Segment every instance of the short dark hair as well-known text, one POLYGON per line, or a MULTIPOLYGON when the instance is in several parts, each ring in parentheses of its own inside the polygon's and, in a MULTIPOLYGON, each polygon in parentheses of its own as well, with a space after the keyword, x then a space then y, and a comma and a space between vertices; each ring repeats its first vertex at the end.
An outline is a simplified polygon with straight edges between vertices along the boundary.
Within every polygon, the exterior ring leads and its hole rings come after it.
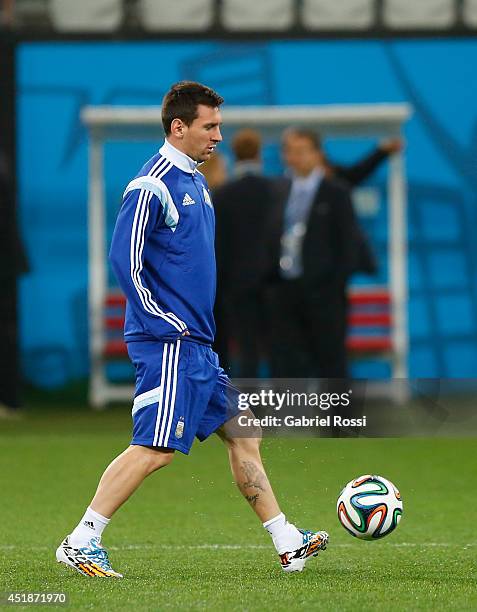
POLYGON ((245 128, 238 131, 234 136, 232 142, 232 147, 237 161, 255 160, 260 156, 261 144, 261 139, 260 135, 257 131, 250 128, 245 128))
POLYGON ((197 82, 189 81, 182 81, 173 85, 164 97, 162 105, 162 121, 164 130, 166 135, 170 135, 172 121, 176 118, 180 119, 189 127, 198 115, 197 109, 198 105, 203 105, 215 108, 219 106, 225 101, 220 95, 210 88, 197 82))
POLYGON ((307 139, 311 143, 315 150, 321 151, 322 147, 320 137, 318 133, 311 129, 306 127, 288 127, 283 133, 282 138, 284 142, 287 136, 294 136, 307 139))

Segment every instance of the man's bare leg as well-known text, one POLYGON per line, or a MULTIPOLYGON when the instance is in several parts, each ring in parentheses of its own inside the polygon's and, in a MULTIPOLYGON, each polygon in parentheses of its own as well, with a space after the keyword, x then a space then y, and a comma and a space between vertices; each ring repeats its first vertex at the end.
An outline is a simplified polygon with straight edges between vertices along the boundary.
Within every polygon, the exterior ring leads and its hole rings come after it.
POLYGON ((170 449, 155 449, 136 445, 132 445, 112 461, 103 474, 99 483, 94 497, 90 505, 93 510, 109 519, 117 511, 151 473, 169 464, 173 459, 174 451, 170 449))
POLYGON ((93 499, 79 523, 72 533, 63 540, 56 552, 56 560, 78 571, 84 575, 92 577, 96 576, 119 578, 123 576, 111 567, 107 550, 100 544, 102 533, 113 515, 135 491, 149 474, 169 464, 174 456, 174 451, 169 449, 146 447, 135 445, 131 445, 108 466, 102 476, 93 499))
POLYGON ((70 536, 71 543, 79 547, 85 545, 92 537, 97 536, 101 537, 104 529, 113 515, 127 500, 141 484, 148 475, 170 463, 174 456, 174 450, 163 448, 158 449, 136 445, 131 445, 126 450, 113 460, 102 475, 94 497, 81 520, 70 536))
MULTIPOLYGON (((236 484, 271 536, 276 549, 280 557, 282 568, 286 571, 302 571, 306 561, 310 556, 325 548, 328 541, 328 535, 324 532, 304 532, 299 530, 287 521, 285 515, 281 512, 263 465, 260 453, 261 433, 260 428, 251 428, 247 431, 238 425, 237 417, 227 422, 217 432, 227 446, 231 468, 236 484)), ((247 416, 254 416, 250 412, 247 416)))
POLYGON ((250 430, 249 437, 237 437, 237 428, 233 419, 216 432, 227 446, 232 474, 239 489, 252 508, 263 523, 280 514, 280 509, 265 471, 260 454, 261 433, 259 429, 250 430))

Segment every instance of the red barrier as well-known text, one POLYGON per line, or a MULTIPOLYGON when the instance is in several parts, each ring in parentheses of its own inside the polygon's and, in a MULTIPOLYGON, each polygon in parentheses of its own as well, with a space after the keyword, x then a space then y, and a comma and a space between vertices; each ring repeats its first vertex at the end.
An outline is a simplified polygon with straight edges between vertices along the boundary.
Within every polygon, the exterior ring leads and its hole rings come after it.
MULTIPOLYGON (((392 318, 389 308, 391 303, 390 295, 386 288, 370 289, 353 289, 349 294, 350 312, 348 319, 349 333, 346 344, 349 351, 354 354, 379 353, 386 353, 391 352, 393 348, 391 336, 392 318), (379 334, 371 332, 368 328, 379 328, 379 334), (383 328, 388 328, 387 333, 383 333, 383 328), (367 328, 365 332, 362 328, 367 328)), ((111 331, 122 330, 124 325, 124 310, 126 303, 124 295, 118 292, 112 292, 106 297, 105 304, 106 308, 105 325, 106 330, 111 331), (112 315, 111 310, 117 311, 112 315)), ((107 341, 104 348, 104 356, 111 359, 127 357, 127 350, 123 339, 115 338, 107 341)))

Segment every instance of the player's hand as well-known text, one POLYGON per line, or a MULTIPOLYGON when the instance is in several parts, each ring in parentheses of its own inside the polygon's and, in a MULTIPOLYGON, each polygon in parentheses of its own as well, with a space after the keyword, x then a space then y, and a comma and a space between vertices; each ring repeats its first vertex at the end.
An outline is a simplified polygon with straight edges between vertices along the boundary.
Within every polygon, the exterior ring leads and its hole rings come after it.
POLYGON ((186 331, 182 332, 182 336, 190 336, 190 332, 188 330, 184 330, 186 331))
POLYGON ((380 149, 389 155, 402 151, 403 147, 403 141, 399 138, 393 138, 395 139, 390 139, 383 141, 380 145, 380 149))

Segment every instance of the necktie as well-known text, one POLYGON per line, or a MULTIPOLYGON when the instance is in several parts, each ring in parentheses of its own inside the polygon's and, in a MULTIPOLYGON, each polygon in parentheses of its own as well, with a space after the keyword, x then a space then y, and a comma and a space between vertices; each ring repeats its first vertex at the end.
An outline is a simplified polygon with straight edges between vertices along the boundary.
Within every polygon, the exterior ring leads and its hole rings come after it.
POLYGON ((307 198, 307 193, 306 189, 302 187, 294 189, 287 207, 285 215, 285 232, 288 233, 293 226, 300 222, 304 222, 304 213, 306 208, 307 198))

